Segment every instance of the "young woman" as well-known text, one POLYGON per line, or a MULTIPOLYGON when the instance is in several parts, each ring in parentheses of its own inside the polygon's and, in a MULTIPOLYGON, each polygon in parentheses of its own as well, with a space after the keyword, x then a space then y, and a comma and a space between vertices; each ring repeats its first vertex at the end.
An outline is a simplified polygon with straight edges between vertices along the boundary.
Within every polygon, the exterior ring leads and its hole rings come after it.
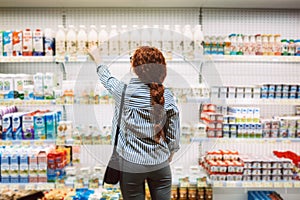
MULTIPOLYGON (((163 83, 167 74, 166 62, 162 52, 156 48, 147 46, 143 46, 136 49, 130 60, 132 69, 136 76, 130 80, 126 90, 119 135, 118 140, 117 151, 122 160, 120 184, 122 195, 125 200, 145 200, 145 181, 148 184, 152 200, 170 200, 172 179, 169 163, 172 159, 173 155, 179 148, 180 127, 179 112, 172 94, 168 89, 164 87, 163 83)), ((113 95, 116 105, 112 124, 114 134, 116 129, 121 97, 123 89, 125 83, 112 76, 107 66, 101 64, 101 59, 97 47, 89 50, 90 55, 97 65, 97 73, 101 82, 108 91, 113 95)))

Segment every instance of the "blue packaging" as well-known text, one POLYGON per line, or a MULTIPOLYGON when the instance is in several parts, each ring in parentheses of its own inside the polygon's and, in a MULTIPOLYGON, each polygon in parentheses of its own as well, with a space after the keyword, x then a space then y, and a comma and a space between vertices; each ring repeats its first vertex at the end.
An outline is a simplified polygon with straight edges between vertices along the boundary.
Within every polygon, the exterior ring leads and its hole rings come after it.
POLYGON ((2 123, 2 139, 5 140, 12 140, 12 119, 13 113, 8 113, 3 116, 2 123))
POLYGON ((35 114, 33 118, 34 124, 34 139, 38 140, 41 139, 46 139, 46 129, 45 118, 43 114, 36 114, 36 116, 35 114))
POLYGON ((12 136, 13 140, 22 140, 23 131, 22 129, 22 125, 23 115, 26 113, 14 113, 12 119, 12 136))
POLYGON ((44 115, 46 124, 46 139, 55 139, 56 137, 56 117, 54 112, 49 112, 51 113, 47 113, 44 115))
POLYGON ((13 54, 13 50, 12 37, 12 33, 14 33, 10 30, 6 30, 8 31, 4 31, 3 34, 3 56, 12 56, 13 54))

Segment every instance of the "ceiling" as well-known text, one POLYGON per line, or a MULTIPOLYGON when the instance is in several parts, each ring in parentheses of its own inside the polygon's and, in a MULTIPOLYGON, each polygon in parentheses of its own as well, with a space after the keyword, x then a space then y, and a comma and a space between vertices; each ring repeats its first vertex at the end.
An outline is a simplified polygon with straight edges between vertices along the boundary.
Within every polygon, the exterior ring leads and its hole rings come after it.
POLYGON ((300 9, 300 0, 0 0, 0 7, 204 7, 237 8, 266 8, 289 9, 300 9))

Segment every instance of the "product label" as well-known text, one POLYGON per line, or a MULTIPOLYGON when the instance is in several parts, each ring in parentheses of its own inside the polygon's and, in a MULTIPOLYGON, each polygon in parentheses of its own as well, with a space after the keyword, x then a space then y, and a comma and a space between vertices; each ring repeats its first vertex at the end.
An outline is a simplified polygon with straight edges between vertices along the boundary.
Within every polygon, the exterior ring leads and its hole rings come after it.
POLYGON ((12 31, 5 31, 3 34, 3 56, 12 56, 12 31))
POLYGON ((33 35, 33 48, 34 52, 39 53, 43 53, 43 33, 40 31, 35 31, 33 35))
POLYGON ((53 56, 54 54, 54 38, 50 38, 49 37, 45 38, 45 44, 44 42, 45 46, 45 56, 53 56))
POLYGON ((13 55, 16 56, 22 56, 22 45, 23 35, 22 31, 17 31, 13 32, 13 55))
POLYGON ((46 134, 45 136, 46 132, 45 121, 44 116, 34 116, 34 133, 35 131, 34 138, 37 139, 46 139, 46 134))
POLYGON ((24 55, 32 55, 33 47, 32 32, 30 31, 24 31, 23 34, 23 51, 24 55))

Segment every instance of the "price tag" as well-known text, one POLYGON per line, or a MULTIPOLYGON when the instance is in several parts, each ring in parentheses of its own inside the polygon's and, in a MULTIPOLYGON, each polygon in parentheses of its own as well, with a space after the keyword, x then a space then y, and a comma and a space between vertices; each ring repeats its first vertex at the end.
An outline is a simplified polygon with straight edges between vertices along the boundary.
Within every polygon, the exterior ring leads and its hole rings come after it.
POLYGON ((55 188, 55 184, 51 183, 47 183, 49 184, 44 184, 45 186, 46 191, 47 190, 54 189, 55 188))
POLYGON ((74 183, 74 187, 75 189, 79 188, 83 188, 84 187, 83 183, 74 183))
POLYGON ((0 146, 4 146, 4 144, 1 140, 0 142, 0 146))
POLYGON ((44 141, 40 140, 36 140, 35 142, 34 140, 34 145, 37 146, 43 146, 44 145, 44 141))
POLYGON ((293 188, 293 183, 291 182, 284 182, 283 184, 284 188, 293 188))
POLYGON ((64 145, 65 143, 65 141, 63 140, 56 140, 56 145, 64 145))
POLYGON ((252 184, 249 182, 244 181, 243 183, 242 181, 242 187, 246 188, 251 187, 250 185, 252 184))
POLYGON ((232 181, 227 181, 226 183, 226 187, 236 187, 236 182, 232 181))
POLYGON ((283 186, 284 186, 282 182, 274 182, 274 188, 283 188, 283 186))
POLYGON ((296 181, 295 183, 294 181, 294 188, 300 188, 300 181, 296 181))
POLYGON ((262 187, 271 188, 273 188, 273 183, 271 182, 263 182, 262 185, 262 187))
POLYGON ((26 184, 25 186, 25 190, 34 190, 35 189, 35 185, 33 184, 26 184))
POLYGON ((37 186, 37 190, 41 190, 42 191, 46 189, 47 189, 44 184, 38 184, 37 186))
POLYGON ((9 189, 13 191, 15 191, 19 190, 19 185, 17 184, 11 184, 10 186, 9 184, 9 189))
POLYGON ((262 187, 262 183, 260 182, 253 182, 253 187, 260 188, 258 187, 262 187))
POLYGON ((74 140, 74 145, 80 146, 81 144, 81 140, 74 140))
POLYGON ((61 183, 57 183, 56 186, 57 189, 64 189, 65 187, 65 185, 61 183))
POLYGON ((22 146, 30 146, 30 141, 23 140, 21 143, 22 146))
POLYGON ((223 182, 219 181, 215 181, 214 183, 213 181, 213 186, 216 187, 223 187, 223 182))
POLYGON ((5 141, 3 145, 4 146, 11 146, 12 145, 12 141, 5 141))

